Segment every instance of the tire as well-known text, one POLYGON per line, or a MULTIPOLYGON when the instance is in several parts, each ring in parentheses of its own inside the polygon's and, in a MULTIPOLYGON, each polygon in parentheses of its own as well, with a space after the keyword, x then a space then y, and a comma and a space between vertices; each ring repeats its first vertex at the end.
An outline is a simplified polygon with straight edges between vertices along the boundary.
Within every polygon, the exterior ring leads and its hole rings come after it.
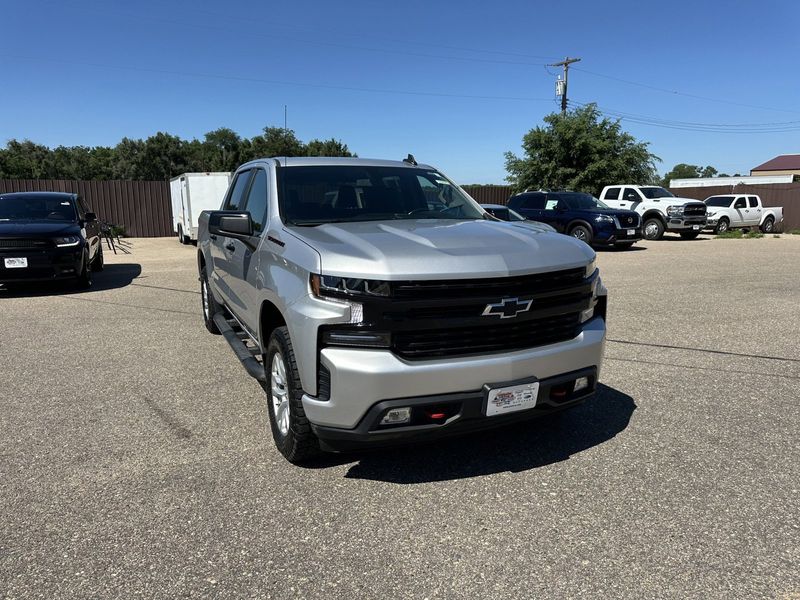
POLYGON ((201 308, 206 329, 211 333, 219 336, 220 332, 213 319, 213 315, 220 311, 222 307, 215 300, 209 288, 207 275, 205 267, 200 277, 201 287, 201 308))
POLYGON ((274 441, 278 450, 291 464, 302 464, 320 453, 319 443, 305 415, 302 403, 303 391, 287 326, 277 328, 272 332, 264 359, 267 381, 265 388, 267 396, 269 418, 274 441))
POLYGON ((76 286, 78 289, 85 290, 90 288, 92 284, 92 270, 87 251, 84 254, 84 258, 82 264, 82 270, 76 280, 76 286))
POLYGON ((633 246, 635 242, 619 242, 615 244, 615 247, 621 250, 628 250, 633 247, 633 246))
POLYGON ((695 239, 699 236, 700 232, 695 231, 692 231, 688 232, 682 232, 680 233, 680 237, 685 240, 691 240, 695 239))
POLYGON ((102 240, 101 241, 97 253, 92 263, 91 268, 92 272, 99 272, 104 270, 104 257, 103 253, 102 240))
POLYGON ((586 243, 591 245, 593 237, 592 231, 584 225, 576 225, 570 229, 569 235, 586 243))
POLYGON ((665 226, 661 219, 654 217, 650 217, 644 221, 642 229, 643 229, 643 237, 648 240, 659 240, 663 237, 665 230, 665 226))
POLYGON ((774 220, 772 217, 768 217, 761 226, 761 232, 768 234, 774 232, 774 220))
POLYGON ((187 239, 184 235, 183 233, 182 226, 178 224, 178 240, 180 244, 185 245, 188 243, 187 239))
POLYGON ((721 218, 718 222, 714 229, 714 233, 717 234, 724 233, 729 230, 730 222, 725 218, 721 218))

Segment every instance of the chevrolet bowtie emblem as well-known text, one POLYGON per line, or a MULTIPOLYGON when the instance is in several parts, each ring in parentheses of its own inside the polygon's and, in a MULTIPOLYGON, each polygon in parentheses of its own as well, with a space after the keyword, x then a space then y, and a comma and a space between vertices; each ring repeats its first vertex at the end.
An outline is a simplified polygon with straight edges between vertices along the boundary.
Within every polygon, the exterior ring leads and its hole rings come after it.
POLYGON ((530 310, 532 304, 532 300, 521 300, 518 298, 504 298, 501 302, 493 304, 487 304, 481 316, 498 316, 502 319, 514 317, 523 312, 530 310))

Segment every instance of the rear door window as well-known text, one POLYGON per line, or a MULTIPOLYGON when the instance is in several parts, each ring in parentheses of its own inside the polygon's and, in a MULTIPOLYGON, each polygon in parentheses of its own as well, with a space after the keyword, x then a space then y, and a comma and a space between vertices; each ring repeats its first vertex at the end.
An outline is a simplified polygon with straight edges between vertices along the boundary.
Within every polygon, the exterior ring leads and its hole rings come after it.
POLYGON ((758 206, 758 202, 756 197, 754 196, 750 196, 749 199, 749 206, 752 208, 754 208, 758 206))
POLYGON ((614 187, 607 189, 602 199, 611 200, 618 200, 620 191, 621 188, 617 187, 614 187))
POLYGON ((526 195, 521 205, 522 208, 528 209, 539 210, 544 209, 545 205, 546 198, 545 194, 536 193, 526 195))

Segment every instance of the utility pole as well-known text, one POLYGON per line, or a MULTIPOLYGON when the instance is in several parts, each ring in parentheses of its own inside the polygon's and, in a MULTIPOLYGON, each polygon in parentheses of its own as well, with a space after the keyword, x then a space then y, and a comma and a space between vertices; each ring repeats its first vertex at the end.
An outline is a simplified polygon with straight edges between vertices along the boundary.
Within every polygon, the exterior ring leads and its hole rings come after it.
POLYGON ((557 91, 561 96, 561 109, 562 115, 566 113, 567 107, 567 99, 568 73, 569 65, 573 63, 578 62, 582 59, 578 58, 572 58, 566 57, 564 61, 558 62, 547 66, 559 67, 559 66, 563 67, 564 80, 563 81, 563 86, 558 86, 557 91))

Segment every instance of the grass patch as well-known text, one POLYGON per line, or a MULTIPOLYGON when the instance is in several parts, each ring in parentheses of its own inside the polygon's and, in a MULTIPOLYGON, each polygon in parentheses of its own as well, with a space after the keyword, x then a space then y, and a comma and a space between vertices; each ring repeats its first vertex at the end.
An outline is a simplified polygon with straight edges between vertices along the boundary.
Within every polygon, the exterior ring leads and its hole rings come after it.
POLYGON ((757 230, 752 230, 748 232, 742 237, 751 239, 758 238, 763 238, 764 234, 761 232, 757 230))
POLYGON ((800 229, 794 229, 787 232, 787 233, 795 235, 800 235, 800 229))
POLYGON ((718 234, 716 238, 723 239, 742 239, 743 235, 742 231, 738 229, 730 229, 718 234))

